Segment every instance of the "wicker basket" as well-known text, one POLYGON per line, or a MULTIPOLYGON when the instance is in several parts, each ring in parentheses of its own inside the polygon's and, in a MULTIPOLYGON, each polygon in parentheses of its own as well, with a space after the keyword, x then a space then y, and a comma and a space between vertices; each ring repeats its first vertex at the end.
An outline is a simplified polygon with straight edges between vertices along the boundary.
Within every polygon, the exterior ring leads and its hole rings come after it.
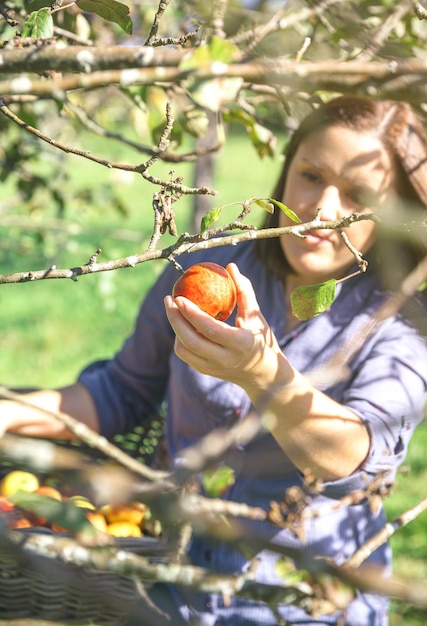
MULTIPOLYGON (((128 616, 138 604, 139 594, 135 583, 130 579, 110 573, 73 566, 39 556, 31 555, 0 538, 0 620, 29 618, 61 621, 69 623, 124 624, 128 616)), ((167 545, 159 540, 145 537, 137 540, 117 539, 118 547, 135 552, 157 562, 167 558, 168 550, 167 545)))
MULTIPOLYGON (((139 601, 139 595, 136 585, 131 579, 106 572, 79 567, 31 554, 5 540, 0 534, 0 620, 8 620, 26 618, 52 620, 80 624, 110 624, 116 626, 124 623, 139 601)), ((114 443, 133 457, 151 465, 155 460, 156 449, 162 437, 162 419, 156 416, 146 427, 140 426, 130 433, 116 437, 114 443)), ((118 547, 147 557, 156 562, 167 558, 169 548, 164 540, 148 537, 136 538, 116 538, 118 547)), ((105 459, 104 455, 75 440, 71 441, 56 441, 58 445, 74 448, 96 462, 102 463, 105 459)), ((11 469, 12 465, 8 460, 0 457, 0 476, 11 469)), ((40 532, 53 532, 47 529, 30 529, 15 531, 23 533, 40 532)))

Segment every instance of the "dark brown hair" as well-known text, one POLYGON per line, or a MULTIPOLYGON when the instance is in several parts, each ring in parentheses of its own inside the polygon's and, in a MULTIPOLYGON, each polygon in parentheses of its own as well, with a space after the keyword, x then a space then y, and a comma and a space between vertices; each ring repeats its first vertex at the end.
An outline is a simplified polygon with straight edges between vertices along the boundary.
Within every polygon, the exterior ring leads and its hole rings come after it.
MULTIPOLYGON (((286 148, 284 164, 272 196, 279 201, 283 199, 285 187, 290 165, 301 143, 313 133, 331 126, 340 125, 358 132, 365 132, 373 135, 381 141, 395 163, 398 174, 398 184, 397 193, 403 204, 419 214, 419 222, 425 221, 427 205, 427 140, 421 120, 407 103, 390 101, 378 101, 349 96, 341 96, 326 103, 311 112, 300 124, 293 134, 286 148)), ((291 269, 282 251, 279 236, 271 239, 258 239, 257 245, 260 258, 270 272, 282 278, 286 276, 291 269)), ((398 244, 404 251, 406 269, 410 269, 426 252, 426 247, 422 243, 405 241, 398 244)), ((273 214, 268 214, 263 225, 264 229, 278 227, 280 210, 276 210, 273 214)), ((378 250, 376 245, 374 255, 371 249, 369 256, 376 257, 379 265, 378 250)))

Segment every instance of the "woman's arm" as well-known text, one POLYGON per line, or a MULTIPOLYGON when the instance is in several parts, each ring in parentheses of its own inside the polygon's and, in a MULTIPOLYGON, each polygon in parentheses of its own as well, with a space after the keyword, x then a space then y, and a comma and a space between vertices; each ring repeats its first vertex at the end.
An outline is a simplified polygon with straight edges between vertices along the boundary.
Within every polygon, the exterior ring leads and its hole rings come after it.
POLYGON ((250 281, 241 275, 235 265, 229 265, 230 270, 236 283, 238 298, 238 311, 235 328, 209 317, 187 299, 167 297, 165 303, 168 318, 176 334, 175 351, 179 357, 200 372, 230 381, 240 386, 245 390, 255 407, 268 416, 267 425, 276 440, 299 470, 303 472, 310 472, 323 480, 333 480, 348 476, 362 464, 368 454, 370 442, 368 431, 359 416, 312 386, 307 379, 293 368, 282 352, 272 332, 261 313, 250 281))
MULTIPOLYGON (((7 431, 26 436, 53 438, 74 438, 73 434, 58 420, 44 412, 17 402, 5 400, 0 402, 0 435, 7 431)), ((99 430, 98 418, 94 403, 88 390, 80 382, 57 390, 42 390, 26 393, 23 397, 28 402, 53 413, 65 413, 86 424, 95 431, 99 430)))

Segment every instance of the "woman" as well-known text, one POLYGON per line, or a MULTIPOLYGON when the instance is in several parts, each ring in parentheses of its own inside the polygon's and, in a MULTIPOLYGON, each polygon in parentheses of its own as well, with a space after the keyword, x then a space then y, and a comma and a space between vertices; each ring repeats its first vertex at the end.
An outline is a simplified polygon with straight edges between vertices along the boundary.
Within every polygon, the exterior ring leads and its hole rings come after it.
MULTIPOLYGON (((409 439, 421 418, 427 383, 427 345, 412 323, 399 314, 386 320, 367 336, 346 364, 349 372, 338 379, 325 376, 314 385, 312 373, 322 371, 340 351, 349 352, 387 296, 380 275, 383 236, 375 220, 362 219, 344 231, 351 243, 350 247, 337 230, 315 229, 302 237, 289 236, 209 250, 179 258, 185 268, 204 259, 229 265, 238 293, 237 314, 226 323, 214 320, 185 298, 169 296, 177 276, 173 267, 166 270, 148 294, 142 306, 134 332, 114 359, 87 367, 76 384, 57 391, 41 391, 29 395, 33 401, 46 408, 68 412, 109 437, 152 414, 166 400, 166 429, 169 455, 175 463, 186 448, 217 427, 231 426, 252 410, 269 411, 269 431, 248 444, 235 447, 224 461, 235 470, 235 482, 222 497, 229 500, 269 509, 271 502, 281 502, 290 486, 305 490, 305 505, 329 512, 319 517, 313 516, 304 523, 304 540, 296 533, 267 524, 257 528, 267 540, 292 548, 304 547, 306 555, 330 557, 341 564, 385 523, 383 512, 371 509, 367 500, 348 506, 336 506, 338 499, 365 487, 381 471, 391 480, 405 455, 409 439), (367 273, 339 282, 336 299, 328 311, 303 323, 294 318, 288 301, 295 287, 353 274, 356 250, 370 260, 367 273), (305 475, 323 486, 312 493, 304 482, 305 475)), ((343 97, 320 107, 304 120, 290 142, 275 198, 284 202, 306 223, 317 215, 323 220, 336 220, 357 212, 390 215, 390 207, 398 204, 412 211, 411 220, 422 222, 427 201, 427 149, 422 126, 408 105, 343 97)), ((387 622, 387 600, 371 594, 359 594, 345 611, 315 618, 293 605, 279 605, 276 615, 266 604, 235 597, 228 602, 218 595, 188 594, 173 588, 169 601, 179 607, 182 623, 241 626, 278 624, 279 617, 290 624, 345 624, 353 626, 384 626, 387 622)), ((247 570, 251 557, 227 544, 195 537, 189 549, 190 561, 218 572, 235 573, 247 570)), ((4 429, 28 435, 65 436, 61 426, 30 409, 25 415, 10 402, 1 404, 4 429)), ((258 552, 256 576, 263 583, 280 584, 276 566, 279 556, 265 550, 258 552)), ((388 570, 390 562, 389 546, 381 546, 368 560, 388 570)), ((409 268, 413 265, 420 250, 404 242, 400 247, 409 268)), ((284 213, 268 216, 266 225, 290 225, 284 213)), ((158 585, 152 595, 165 608, 166 596, 158 585)))

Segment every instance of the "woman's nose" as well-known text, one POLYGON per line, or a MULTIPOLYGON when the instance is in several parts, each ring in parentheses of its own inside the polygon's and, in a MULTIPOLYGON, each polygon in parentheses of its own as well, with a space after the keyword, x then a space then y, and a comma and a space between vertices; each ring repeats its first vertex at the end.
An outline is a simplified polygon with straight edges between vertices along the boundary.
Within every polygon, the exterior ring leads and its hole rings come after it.
POLYGON ((328 221, 338 219, 342 212, 342 205, 339 190, 334 185, 324 186, 317 200, 317 205, 316 210, 319 211, 319 218, 324 221, 328 221))
POLYGON ((318 204, 315 210, 319 211, 319 218, 325 222, 338 219, 342 216, 342 199, 338 188, 333 185, 324 186, 317 200, 318 204))

